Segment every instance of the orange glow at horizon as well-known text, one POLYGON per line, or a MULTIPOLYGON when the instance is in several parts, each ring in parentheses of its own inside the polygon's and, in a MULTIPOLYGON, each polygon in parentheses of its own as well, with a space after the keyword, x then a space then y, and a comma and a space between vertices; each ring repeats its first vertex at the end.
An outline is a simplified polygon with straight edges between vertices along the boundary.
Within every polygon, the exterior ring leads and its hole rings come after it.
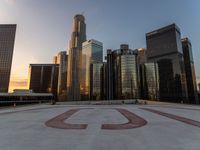
POLYGON ((9 92, 13 92, 14 89, 28 89, 27 86, 27 79, 19 77, 15 78, 12 78, 10 81, 9 88, 9 92))

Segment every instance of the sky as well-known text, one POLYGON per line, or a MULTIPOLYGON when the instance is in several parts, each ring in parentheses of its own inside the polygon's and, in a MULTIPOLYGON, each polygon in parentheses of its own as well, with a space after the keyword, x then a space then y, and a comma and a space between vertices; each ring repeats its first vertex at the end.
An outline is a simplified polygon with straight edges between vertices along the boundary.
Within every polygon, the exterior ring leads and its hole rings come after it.
POLYGON ((104 43, 104 51, 107 49, 117 49, 121 43, 129 44, 131 49, 146 47, 145 33, 173 23, 176 23, 181 28, 182 37, 189 37, 192 42, 196 73, 197 78, 200 82, 200 13, 200 0, 0 0, 0 24, 17 24, 17 29, 11 76, 10 90, 18 88, 26 88, 28 76, 29 63, 51 63, 54 55, 55 55, 60 51, 67 50, 69 41, 71 34, 74 14, 82 14, 86 17, 87 33, 87 39, 95 39, 104 43))

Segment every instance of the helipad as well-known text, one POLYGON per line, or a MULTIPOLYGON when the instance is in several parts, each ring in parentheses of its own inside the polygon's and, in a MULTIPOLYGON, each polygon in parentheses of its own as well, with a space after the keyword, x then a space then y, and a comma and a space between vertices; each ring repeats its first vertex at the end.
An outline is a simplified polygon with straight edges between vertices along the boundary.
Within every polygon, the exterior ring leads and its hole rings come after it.
POLYGON ((163 105, 159 104, 160 105, 53 105, 55 106, 47 105, 30 106, 12 109, 4 109, 0 110, 0 149, 3 150, 200 150, 200 107, 195 106, 172 104, 163 105))

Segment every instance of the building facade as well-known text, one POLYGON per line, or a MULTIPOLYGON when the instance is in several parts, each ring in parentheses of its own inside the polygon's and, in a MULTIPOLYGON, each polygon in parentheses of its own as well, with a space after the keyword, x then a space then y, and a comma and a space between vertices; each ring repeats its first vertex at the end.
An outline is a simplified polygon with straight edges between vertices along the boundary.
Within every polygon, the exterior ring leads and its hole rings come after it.
MULTIPOLYGON (((101 63, 103 59, 103 44, 100 42, 92 39, 92 40, 85 41, 82 45, 82 65, 81 70, 82 68, 81 75, 81 83, 80 87, 81 91, 81 99, 83 100, 87 100, 91 99, 90 95, 92 95, 90 89, 91 91, 91 85, 90 87, 91 78, 90 80, 91 75, 90 70, 91 72, 91 64, 93 67, 98 67, 98 64, 95 64, 95 63, 101 63), (93 66, 92 63, 94 63, 94 64, 93 66)), ((96 69, 94 68, 93 69, 96 71, 96 69)))
POLYGON ((147 59, 146 50, 145 48, 140 48, 135 50, 137 54, 138 64, 142 64, 147 63, 147 59))
POLYGON ((53 93, 56 97, 57 95, 58 79, 59 65, 55 64, 30 64, 29 69, 29 73, 28 88, 34 92, 37 93, 53 93))
POLYGON ((157 63, 145 63, 140 65, 140 74, 141 80, 140 84, 141 96, 142 99, 150 100, 154 100, 155 101, 159 100, 159 72, 157 63))
POLYGON ((93 62, 95 63, 91 63, 90 72, 90 100, 101 100, 105 99, 103 97, 103 91, 104 93, 103 88, 103 63, 97 63, 93 62))
POLYGON ((200 103, 198 101, 197 89, 197 87, 196 83, 197 83, 196 79, 194 63, 192 51, 192 46, 190 40, 187 38, 183 38, 182 41, 183 53, 184 59, 184 63, 186 75, 186 79, 188 90, 188 95, 189 103, 194 104, 200 103))
POLYGON ((113 74, 114 76, 113 67, 113 58, 112 51, 113 50, 109 49, 107 51, 106 61, 107 61, 105 68, 106 66, 106 76, 107 80, 106 85, 106 91, 107 89, 106 98, 109 100, 113 100, 114 98, 114 92, 113 94, 114 90, 113 91, 114 84, 113 86, 114 82, 113 79, 114 81, 113 74))
POLYGON ((61 51, 57 56, 57 64, 59 64, 59 68, 58 79, 58 95, 66 95, 67 93, 67 84, 66 86, 67 80, 67 68, 68 54, 67 56, 66 51, 61 51))
POLYGON ((0 27, 0 92, 8 92, 10 77, 12 61, 15 38, 16 30, 17 25, 13 24, 1 24, 0 27))
POLYGON ((80 78, 82 62, 81 63, 82 53, 82 43, 86 41, 86 27, 85 20, 84 16, 80 15, 76 15, 74 18, 73 30, 70 42, 68 59, 67 84, 67 88, 68 100, 72 100, 72 101, 81 99, 80 90, 80 78))
POLYGON ((108 74, 110 79, 109 79, 112 85, 113 91, 113 98, 116 99, 132 99, 139 98, 139 85, 138 80, 139 74, 137 60, 137 55, 133 50, 129 49, 129 46, 124 44, 120 46, 120 49, 112 51, 110 55, 110 53, 109 51, 107 58, 107 66, 111 66, 110 67, 108 71, 111 74, 108 74), (113 56, 108 56, 111 55, 113 56), (111 59, 113 60, 108 60, 111 59), (112 73, 112 77, 111 75, 112 73))
POLYGON ((187 93, 186 76, 184 67, 183 50, 182 52, 181 36, 180 29, 174 24, 167 26, 157 30, 151 32, 146 34, 147 50, 147 61, 150 62, 157 62, 158 64, 159 71, 159 75, 160 83, 159 81, 160 93, 160 100, 162 101, 177 102, 183 102, 187 103, 187 93))

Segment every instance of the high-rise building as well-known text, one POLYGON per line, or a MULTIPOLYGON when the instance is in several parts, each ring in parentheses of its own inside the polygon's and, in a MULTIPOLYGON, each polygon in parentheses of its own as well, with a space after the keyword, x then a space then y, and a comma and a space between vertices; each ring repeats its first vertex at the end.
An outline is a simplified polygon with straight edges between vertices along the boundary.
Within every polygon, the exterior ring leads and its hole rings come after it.
POLYGON ((90 99, 93 100, 101 100, 105 99, 103 97, 103 91, 104 93, 103 88, 103 63, 99 62, 93 62, 95 63, 91 63, 90 72, 90 99))
POLYGON ((136 49, 136 52, 138 56, 137 55, 138 63, 139 64, 143 64, 147 62, 146 49, 144 48, 138 48, 140 49, 136 49))
POLYGON ((15 39, 16 29, 17 25, 15 24, 1 24, 0 27, 0 92, 8 92, 10 77, 11 68, 12 62, 13 52, 15 39))
POLYGON ((103 59, 103 44, 100 42, 92 39, 92 40, 85 41, 82 45, 82 60, 81 83, 81 99, 84 100, 89 100, 90 98, 90 83, 91 79, 90 78, 91 64, 94 63, 94 67, 98 66, 100 64, 95 64, 95 62, 101 63, 103 59))
POLYGON ((150 62, 158 62, 160 85, 159 84, 160 90, 160 101, 179 102, 183 101, 188 103, 187 98, 187 91, 186 78, 184 66, 183 51, 182 52, 181 36, 180 29, 174 24, 170 25, 162 28, 146 34, 147 50, 147 61, 150 62))
POLYGON ((68 65, 67 70, 68 68, 67 75, 67 84, 68 100, 79 100, 81 99, 80 92, 80 78, 81 70, 82 62, 81 64, 82 52, 82 43, 86 41, 86 28, 85 19, 83 15, 76 15, 74 18, 73 30, 70 42, 68 60, 68 65))
POLYGON ((114 99, 113 86, 114 82, 113 84, 114 80, 113 82, 113 73, 114 75, 113 68, 113 58, 112 51, 113 50, 109 49, 107 51, 106 62, 107 60, 106 67, 106 76, 107 80, 106 85, 107 94, 106 95, 108 96, 106 96, 108 100, 112 100, 114 99))
POLYGON ((102 76, 101 80, 102 78, 101 83, 102 83, 101 86, 102 90, 101 91, 102 96, 102 100, 108 100, 107 95, 108 91, 107 86, 108 81, 107 74, 107 70, 108 72, 107 67, 107 62, 103 62, 102 72, 102 76))
POLYGON ((59 68, 58 81, 58 95, 66 95, 67 89, 66 89, 67 87, 66 82, 67 84, 67 66, 68 54, 67 56, 66 51, 61 51, 57 56, 57 64, 59 64, 59 68))
POLYGON ((192 50, 192 46, 190 40, 187 38, 183 38, 182 41, 183 53, 184 59, 184 63, 186 75, 186 79, 188 90, 188 95, 189 103, 195 104, 199 103, 198 102, 197 87, 196 82, 197 84, 196 79, 195 70, 193 57, 192 50))
POLYGON ((30 64, 29 69, 29 73, 28 88, 36 93, 52 93, 56 96, 57 96, 58 78, 59 65, 55 64, 30 64))
POLYGON ((140 73, 141 81, 140 79, 141 89, 141 97, 142 99, 151 100, 159 100, 159 78, 158 67, 157 63, 145 63, 140 65, 140 73))
POLYGON ((108 79, 109 81, 114 83, 108 84, 109 87, 107 88, 108 90, 113 89, 113 95, 114 99, 130 99, 139 98, 139 88, 138 78, 139 74, 137 62, 137 55, 134 50, 129 49, 129 46, 125 44, 124 44, 120 46, 120 49, 112 51, 112 53, 109 49, 107 56, 107 66, 110 66, 106 68, 112 70, 108 70, 108 79), (111 75, 112 73, 112 77, 111 75))
POLYGON ((53 59, 53 64, 58 64, 57 57, 58 56, 54 56, 53 59))

